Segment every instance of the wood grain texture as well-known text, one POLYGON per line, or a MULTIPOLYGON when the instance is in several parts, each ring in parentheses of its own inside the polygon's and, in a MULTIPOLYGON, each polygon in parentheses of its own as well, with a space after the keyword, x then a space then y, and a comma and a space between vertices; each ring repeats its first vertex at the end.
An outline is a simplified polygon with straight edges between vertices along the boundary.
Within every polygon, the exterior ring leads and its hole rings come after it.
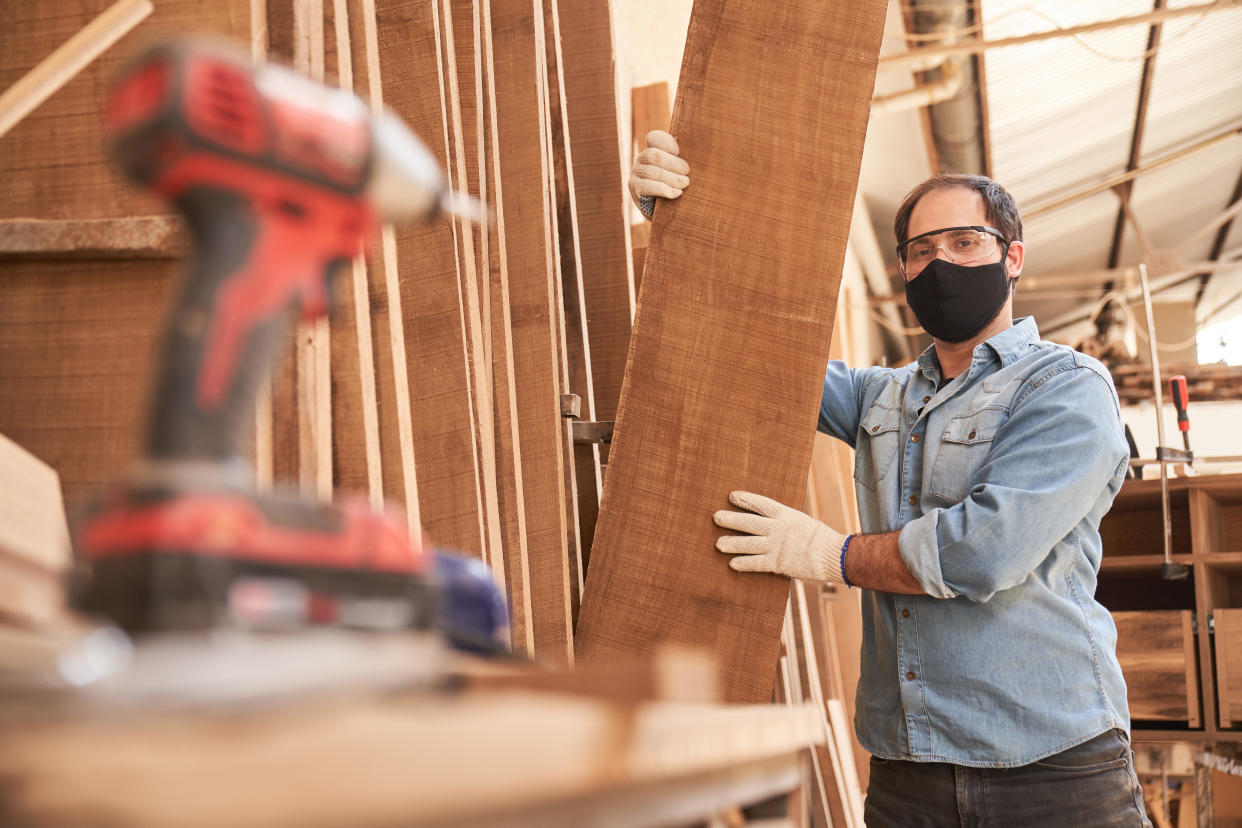
MULTIPOLYGON (((161 200, 127 184, 105 159, 100 118, 110 81, 136 52, 158 36, 190 32, 221 35, 248 43, 250 26, 250 0, 222 0, 213 3, 194 0, 159 0, 153 14, 28 115, 0 140, 0 178, 4 183, 4 198, 0 204, 0 216, 54 219, 114 218, 170 212, 161 200)), ((112 4, 109 0, 60 0, 54 3, 0 0, 0 90, 8 87, 112 4)))
POLYGON ((111 258, 175 258, 183 255, 189 245, 181 221, 173 216, 157 215, 113 219, 75 220, 16 219, 0 221, 0 258, 71 258, 88 259, 111 258))
POLYGON ((168 259, 133 261, 6 262, 0 285, 0 414, 0 431, 50 465, 59 475, 69 513, 120 479, 139 451, 152 372, 169 299, 181 265, 168 259))
MULTIPOLYGON (((596 420, 585 305, 573 162, 572 141, 567 108, 558 0, 542 0, 547 46, 550 158, 552 171, 551 192, 556 231, 564 361, 563 370, 564 392, 578 395, 581 407, 580 419, 596 420)), ((565 466, 573 471, 566 477, 567 515, 574 517, 566 527, 573 575, 575 619, 595 527, 602 484, 599 445, 574 445, 571 428, 567 433, 565 466)))
POLYGON ((558 0, 568 129, 572 137, 573 167, 586 323, 590 349, 595 410, 599 420, 614 420, 620 395, 634 309, 628 217, 629 201, 625 189, 614 75, 613 43, 608 0, 558 0))
POLYGON ((1126 681, 1131 718, 1136 720, 1183 721, 1191 727, 1199 727, 1198 683, 1192 627, 1192 611, 1126 611, 1113 613, 1118 632, 1117 655, 1126 681))
POLYGON ((1242 609, 1216 609, 1213 614, 1214 620, 1214 637, 1216 672, 1216 687, 1219 710, 1220 728, 1233 728, 1242 718, 1242 609))
POLYGON ((498 191, 504 225, 504 253, 507 263, 516 400, 521 442, 521 457, 535 653, 540 660, 557 665, 572 664, 571 582, 567 548, 561 420, 559 410, 560 379, 554 298, 555 290, 549 208, 546 189, 548 174, 544 128, 543 18, 539 0, 495 0, 490 5, 494 91, 497 119, 494 141, 499 149, 498 172, 504 188, 498 191))
MULTIPOLYGON (((466 218, 456 218, 453 223, 457 246, 458 277, 465 327, 465 353, 469 374, 472 436, 474 441, 482 530, 481 556, 490 567, 497 583, 503 590, 505 581, 505 562, 502 550, 496 475, 494 418, 490 386, 490 360, 486 348, 488 339, 482 305, 481 265, 477 258, 476 227, 466 218)), ((472 192, 470 167, 478 161, 477 99, 474 78, 474 50, 473 29, 466 29, 460 41, 451 0, 440 0, 441 50, 443 61, 441 85, 448 133, 447 185, 453 191, 472 192), (463 101, 471 102, 468 120, 463 112, 463 101), (459 73, 459 63, 466 74, 464 79, 459 73)))
POLYGON ((485 0, 475 0, 473 11, 479 21, 484 118, 481 193, 490 194, 496 219, 486 236, 485 261, 487 265, 492 390, 494 409, 496 461, 503 552, 505 556, 512 642, 515 652, 531 657, 535 654, 524 484, 513 350, 513 330, 510 300, 503 182, 500 176, 500 150, 496 139, 499 117, 496 102, 496 89, 490 3, 485 0))
POLYGON ((657 210, 579 625, 578 654, 584 663, 649 649, 662 640, 709 647, 721 662, 728 701, 765 702, 771 693, 787 590, 785 578, 733 573, 715 547, 714 511, 726 507, 728 491, 744 487, 797 506, 802 504, 884 17, 883 1, 830 5, 805 0, 778 4, 740 0, 698 0, 692 14, 672 128, 696 173, 693 190, 657 210))
MULTIPOLYGON (((457 245, 452 222, 446 220, 395 228, 395 245, 417 477, 419 508, 423 527, 435 544, 457 548, 476 557, 482 556, 485 542, 463 300, 456 256, 457 245)), ((421 0, 383 3, 377 11, 378 39, 384 103, 420 136, 443 169, 447 165, 447 128, 442 86, 438 3, 421 0)))

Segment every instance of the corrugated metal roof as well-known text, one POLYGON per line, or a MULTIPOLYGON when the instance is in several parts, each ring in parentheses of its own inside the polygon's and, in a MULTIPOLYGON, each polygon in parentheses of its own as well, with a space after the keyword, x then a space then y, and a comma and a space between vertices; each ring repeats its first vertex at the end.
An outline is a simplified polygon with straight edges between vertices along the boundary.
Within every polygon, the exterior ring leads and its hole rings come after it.
MULTIPOLYGON (((1138 99, 1138 87, 1148 26, 1133 25, 1071 38, 1061 38, 991 50, 985 54, 993 173, 1021 202, 1029 203, 1082 182, 1125 168, 1138 99)), ((1151 0, 1067 0, 1039 3, 1037 9, 1027 0, 983 0, 981 8, 984 39, 992 40, 1150 11, 1151 0)))

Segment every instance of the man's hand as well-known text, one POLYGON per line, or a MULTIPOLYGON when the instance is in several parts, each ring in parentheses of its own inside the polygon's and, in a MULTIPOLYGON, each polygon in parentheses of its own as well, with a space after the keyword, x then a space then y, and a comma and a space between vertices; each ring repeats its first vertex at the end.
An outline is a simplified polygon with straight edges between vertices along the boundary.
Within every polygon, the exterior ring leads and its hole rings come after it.
POLYGON ((742 491, 733 491, 730 496, 730 502, 748 512, 719 511, 714 514, 715 523, 721 527, 747 533, 743 536, 722 536, 715 545, 720 552, 736 556, 729 563, 733 570, 743 572, 772 572, 804 580, 832 583, 846 583, 842 573, 843 547, 848 537, 803 513, 760 495, 742 491))
POLYGON ((676 140, 667 132, 656 130, 646 134, 646 147, 635 159, 628 184, 630 192, 635 203, 647 218, 652 218, 656 196, 671 199, 678 198, 689 183, 689 164, 678 156, 679 149, 676 140))

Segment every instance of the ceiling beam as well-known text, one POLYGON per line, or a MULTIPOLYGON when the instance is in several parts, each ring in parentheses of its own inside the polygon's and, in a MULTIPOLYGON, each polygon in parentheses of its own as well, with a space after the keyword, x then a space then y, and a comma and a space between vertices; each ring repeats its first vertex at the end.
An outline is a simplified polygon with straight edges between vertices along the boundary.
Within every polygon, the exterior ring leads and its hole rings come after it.
MULTIPOLYGON (((1223 218, 1218 228, 1208 257, 1213 261, 1219 261, 1224 251, 1224 246, 1229 235, 1236 215, 1242 210, 1242 173, 1240 173, 1230 199, 1231 206, 1224 211, 1218 219, 1223 218)), ((1215 273, 1210 271, 1200 273, 1200 284, 1195 296, 1195 306, 1197 311, 1209 291, 1209 285, 1215 273)))
POLYGON ((980 53, 989 49, 1018 45, 1050 39, 1074 36, 1092 32, 1145 23, 1153 23, 1172 18, 1240 7, 1242 0, 1216 0, 1218 1, 1177 8, 1163 8, 1157 11, 1136 15, 989 41, 973 39, 957 43, 919 48, 906 52, 879 56, 879 67, 915 64, 933 57, 947 57, 980 53))
MULTIPOLYGON (((973 56, 976 82, 976 95, 979 114, 979 140, 983 165, 982 173, 989 178, 993 178, 992 149, 990 135, 990 120, 985 65, 985 56, 983 52, 978 52, 973 56)), ((981 0, 971 0, 971 22, 974 26, 974 41, 983 42, 983 34, 980 4, 981 0)))
POLYGON ((1082 199, 1119 186, 1203 150, 1212 148, 1233 138, 1242 132, 1242 125, 1235 124, 1185 147, 1171 152, 1155 160, 1131 170, 1083 186, 1064 195, 1051 197, 1023 211, 1024 219, 1028 220, 1038 215, 1062 208, 1082 199))
MULTIPOLYGON (((1150 26, 1141 74, 1134 126, 1132 132, 1129 154, 1126 168, 1128 172, 1137 169, 1140 161, 1142 141, 1146 126, 1148 106, 1153 82, 1156 55, 1162 31, 1162 22, 1157 21, 1150 26)), ((1125 205, 1128 205, 1133 189, 1133 180, 1122 185, 1122 190, 1118 194, 1122 201, 1123 206, 1118 209, 1108 260, 1109 268, 1118 267, 1125 227, 1125 205)), ((1164 5, 1164 0, 1154 0, 1153 11, 1159 11, 1164 5)))

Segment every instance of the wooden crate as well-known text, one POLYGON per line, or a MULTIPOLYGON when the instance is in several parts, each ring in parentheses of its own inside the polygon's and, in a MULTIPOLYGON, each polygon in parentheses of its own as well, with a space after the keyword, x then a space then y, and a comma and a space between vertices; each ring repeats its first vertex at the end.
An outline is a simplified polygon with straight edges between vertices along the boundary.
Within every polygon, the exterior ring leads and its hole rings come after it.
POLYGON ((1214 632, 1214 653, 1216 665, 1216 689, 1218 701, 1220 728, 1231 728, 1242 724, 1242 608, 1236 609, 1217 609, 1213 610, 1214 632))
POLYGON ((1137 721, 1169 721, 1186 722, 1189 727, 1199 727, 1201 717, 1198 693, 1198 673, 1194 650, 1193 615, 1190 610, 1162 610, 1158 611, 1122 611, 1113 613, 1118 631, 1117 653, 1127 684, 1131 719, 1137 721))

